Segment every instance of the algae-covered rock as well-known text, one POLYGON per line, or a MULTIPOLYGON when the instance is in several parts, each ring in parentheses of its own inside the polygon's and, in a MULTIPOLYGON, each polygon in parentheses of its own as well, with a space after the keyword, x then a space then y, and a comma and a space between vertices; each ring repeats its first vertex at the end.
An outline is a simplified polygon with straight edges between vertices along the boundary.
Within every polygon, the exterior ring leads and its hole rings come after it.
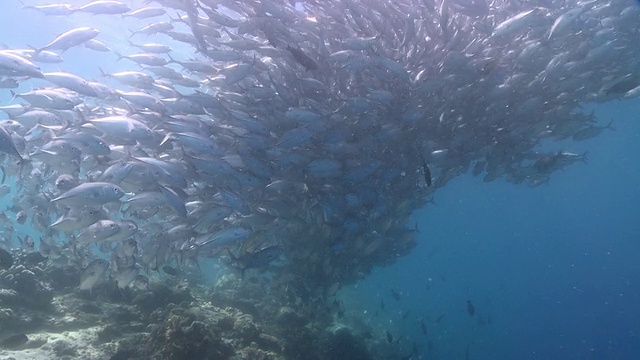
POLYGON ((236 318, 233 326, 234 334, 235 336, 239 337, 244 344, 249 344, 258 340, 259 340, 260 331, 258 326, 253 320, 253 316, 246 314, 242 314, 236 318))
POLYGON ((20 299, 19 303, 15 304, 23 307, 40 310, 50 308, 51 302, 53 298, 53 293, 51 287, 46 283, 42 281, 43 273, 41 269, 37 267, 26 268, 23 264, 15 265, 8 269, 0 270, 0 287, 12 290, 16 292, 20 299))
POLYGON ((198 321, 194 321, 190 322, 184 318, 174 315, 169 318, 161 332, 155 333, 156 341, 160 341, 160 357, 168 359, 228 359, 234 352, 233 348, 226 344, 217 336, 211 330, 209 326, 202 322, 198 321))
POLYGON ((276 322, 280 325, 284 327, 298 327, 305 326, 310 320, 306 317, 301 315, 292 308, 287 306, 283 306, 285 307, 281 307, 276 319, 276 322))
POLYGON ((188 287, 177 286, 172 288, 160 283, 153 286, 147 291, 141 292, 133 299, 132 303, 138 307, 143 312, 150 313, 157 309, 165 306, 171 303, 176 304, 192 301, 193 297, 188 287))

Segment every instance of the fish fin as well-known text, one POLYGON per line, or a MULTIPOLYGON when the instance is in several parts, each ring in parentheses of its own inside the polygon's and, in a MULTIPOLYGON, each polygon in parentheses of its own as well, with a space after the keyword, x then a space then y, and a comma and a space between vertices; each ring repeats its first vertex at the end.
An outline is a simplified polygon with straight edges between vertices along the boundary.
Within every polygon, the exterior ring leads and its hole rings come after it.
POLYGON ((605 126, 605 129, 609 129, 615 131, 616 129, 612 126, 613 122, 613 120, 609 120, 611 121, 605 126))
POLYGON ((100 72, 102 77, 104 77, 109 78, 111 75, 107 73, 100 67, 98 67, 98 68, 100 72))
POLYGON ((588 156, 588 151, 585 151, 581 156, 580 161, 585 164, 587 164, 588 156))

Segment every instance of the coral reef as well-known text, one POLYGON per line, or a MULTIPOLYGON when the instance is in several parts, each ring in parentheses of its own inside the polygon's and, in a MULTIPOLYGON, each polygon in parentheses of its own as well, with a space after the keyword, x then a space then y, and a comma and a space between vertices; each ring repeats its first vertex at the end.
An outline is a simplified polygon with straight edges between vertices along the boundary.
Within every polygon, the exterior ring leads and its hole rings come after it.
POLYGON ((236 360, 333 359, 371 360, 363 339, 354 335, 347 327, 335 328, 330 308, 320 301, 275 286, 269 282, 246 280, 234 275, 223 275, 213 287, 198 286, 195 278, 159 277, 145 289, 117 288, 114 279, 104 279, 90 291, 77 291, 82 266, 78 264, 56 264, 50 261, 27 262, 19 260, 11 267, 0 271, 0 321, 5 329, 9 327, 17 333, 0 333, 0 341, 25 332, 29 340, 18 349, 0 349, 0 358, 28 356, 32 358, 137 360, 148 359, 223 359, 236 360))
POLYGON ((0 286, 5 289, 13 290, 19 299, 16 306, 20 306, 40 310, 49 308, 53 297, 53 292, 51 286, 43 281, 44 275, 43 270, 36 266, 28 268, 21 264, 6 269, 0 270, 0 286))

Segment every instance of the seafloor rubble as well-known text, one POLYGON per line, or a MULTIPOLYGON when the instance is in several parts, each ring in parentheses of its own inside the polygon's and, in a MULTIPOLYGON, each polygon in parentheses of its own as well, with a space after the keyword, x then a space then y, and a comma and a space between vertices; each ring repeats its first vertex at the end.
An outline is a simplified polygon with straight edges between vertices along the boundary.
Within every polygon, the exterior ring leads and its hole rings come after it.
POLYGON ((188 275, 174 277, 151 275, 153 279, 147 289, 119 288, 113 279, 104 279, 90 291, 77 291, 81 267, 70 264, 61 265, 47 261, 32 263, 26 260, 26 254, 15 253, 16 261, 10 268, 0 270, 0 359, 128 359, 272 359, 373 359, 368 350, 373 344, 347 327, 335 323, 335 309, 329 308, 323 300, 296 296, 291 289, 279 288, 272 282, 253 277, 243 279, 233 274, 223 275, 214 286, 205 286, 190 279, 188 275))

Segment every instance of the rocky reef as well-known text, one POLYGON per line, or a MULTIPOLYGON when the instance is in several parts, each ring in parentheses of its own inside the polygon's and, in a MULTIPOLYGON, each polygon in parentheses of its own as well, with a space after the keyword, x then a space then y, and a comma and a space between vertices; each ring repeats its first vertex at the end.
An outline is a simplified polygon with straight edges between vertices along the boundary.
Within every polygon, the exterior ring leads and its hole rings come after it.
POLYGON ((104 279, 89 291, 81 291, 77 289, 81 268, 73 264, 61 265, 50 261, 31 263, 24 261, 24 255, 16 253, 16 262, 10 268, 0 270, 0 322, 2 326, 0 341, 19 340, 15 346, 0 346, 0 358, 23 357, 70 359, 80 358, 95 359, 199 359, 260 360, 299 359, 317 360, 332 359, 376 359, 369 352, 366 340, 345 326, 335 326, 335 313, 323 299, 304 296, 303 289, 286 289, 275 281, 258 278, 243 279, 235 274, 222 275, 213 286, 205 286, 196 279, 188 277, 169 277, 150 273, 151 281, 146 289, 118 288, 114 279, 104 279))

